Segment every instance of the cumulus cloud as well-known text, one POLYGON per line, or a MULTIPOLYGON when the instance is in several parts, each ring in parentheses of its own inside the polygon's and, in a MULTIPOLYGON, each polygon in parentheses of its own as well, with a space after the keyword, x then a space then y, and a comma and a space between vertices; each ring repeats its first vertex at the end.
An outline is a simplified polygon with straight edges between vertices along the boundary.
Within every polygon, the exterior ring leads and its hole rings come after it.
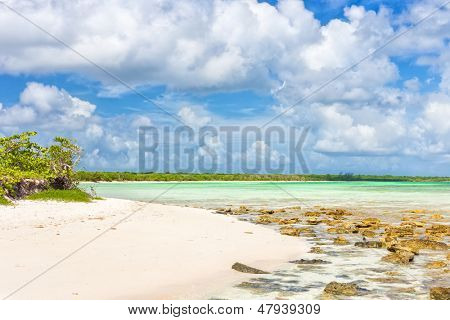
MULTIPOLYGON (((234 1, 217 0, 211 1, 180 0, 90 1, 11 0, 7 3, 79 52, 133 86, 164 86, 166 96, 180 92, 207 94, 211 92, 231 92, 248 89, 272 95, 275 105, 268 114, 251 109, 246 119, 226 119, 228 124, 235 122, 259 125, 289 107, 293 102, 312 93, 324 83, 372 52, 396 34, 403 31, 432 11, 440 4, 438 0, 413 1, 399 14, 382 5, 376 12, 360 6, 344 7, 344 18, 334 19, 322 25, 300 0, 280 0, 276 6, 254 0, 234 1)), ((449 48, 450 8, 443 8, 430 19, 352 69, 286 113, 276 123, 313 126, 310 148, 318 166, 333 165, 330 155, 353 157, 386 157, 385 165, 399 165, 393 159, 400 156, 423 157, 434 153, 438 162, 447 159, 450 151, 448 119, 450 87, 450 53, 449 48), (426 77, 438 79, 433 94, 425 90, 428 85, 421 75, 403 75, 398 58, 406 58, 411 65, 426 69, 426 77)), ((87 167, 131 168, 136 164, 136 129, 140 126, 161 125, 161 119, 152 119, 146 115, 120 114, 110 117, 101 117, 94 104, 71 95, 62 88, 32 82, 27 85, 15 105, 0 105, 0 132, 5 133, 31 128, 52 134, 57 133, 73 135, 85 146, 87 167)), ((129 91, 124 86, 8 10, 0 10, 0 73, 10 75, 25 74, 40 75, 60 73, 76 74, 101 83, 100 94, 114 96, 129 91), (13 34, 9 30, 21 30, 13 34)), ((208 111, 208 106, 182 97, 163 105, 195 129, 215 122, 220 116, 208 111)), ((208 140, 211 148, 224 149, 219 140, 208 140)), ((344 2, 332 0, 336 7, 342 7, 344 2)))
POLYGON ((137 164, 137 127, 144 125, 151 125, 151 120, 148 116, 131 114, 108 117, 103 117, 96 114, 96 105, 73 96, 63 89, 35 82, 29 82, 20 95, 18 103, 11 106, 2 105, 0 109, 0 134, 6 135, 28 130, 35 130, 40 133, 39 138, 42 143, 47 143, 56 135, 64 135, 75 139, 84 148, 83 166, 100 169, 107 168, 135 169, 137 164))

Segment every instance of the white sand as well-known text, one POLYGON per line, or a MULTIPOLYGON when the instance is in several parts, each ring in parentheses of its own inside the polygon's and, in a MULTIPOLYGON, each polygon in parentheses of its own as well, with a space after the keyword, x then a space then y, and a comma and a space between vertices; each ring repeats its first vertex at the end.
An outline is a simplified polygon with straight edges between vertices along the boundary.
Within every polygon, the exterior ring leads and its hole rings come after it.
POLYGON ((0 207, 0 298, 3 298, 104 231, 110 230, 10 297, 10 299, 199 299, 208 298, 230 286, 252 276, 234 271, 230 266, 236 261, 258 268, 270 271, 288 260, 300 257, 307 249, 307 245, 300 239, 281 235, 265 227, 240 221, 233 217, 214 214, 206 210, 113 199, 108 199, 89 204, 21 201, 14 207, 0 207), (110 227, 132 212, 136 213, 115 228, 110 227))

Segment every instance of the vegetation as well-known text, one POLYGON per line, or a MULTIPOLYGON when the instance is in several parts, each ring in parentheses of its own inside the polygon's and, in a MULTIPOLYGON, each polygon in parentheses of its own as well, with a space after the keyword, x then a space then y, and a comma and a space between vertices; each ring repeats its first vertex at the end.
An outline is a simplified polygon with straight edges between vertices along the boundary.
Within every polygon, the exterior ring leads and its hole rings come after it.
POLYGON ((349 173, 334 175, 329 174, 323 175, 316 175, 310 174, 304 175, 300 174, 296 175, 270 174, 244 174, 196 173, 143 173, 121 172, 94 172, 80 171, 76 173, 76 178, 80 181, 91 181, 95 182, 100 181, 390 181, 394 182, 398 181, 413 182, 429 182, 450 181, 450 178, 442 177, 422 177, 400 176, 353 175, 349 173))
POLYGON ((3 205, 10 205, 11 203, 10 201, 3 197, 0 197, 0 206, 3 205))
POLYGON ((74 169, 80 158, 81 152, 81 148, 69 139, 61 137, 56 137, 53 144, 47 147, 42 146, 32 141, 32 138, 38 134, 35 132, 25 132, 23 133, 14 135, 7 137, 0 137, 0 198, 19 198, 32 192, 39 189, 51 187, 55 189, 72 189, 76 187, 77 183, 74 169))
POLYGON ((51 189, 36 193, 31 195, 26 198, 29 200, 35 200, 48 201, 52 200, 56 201, 73 202, 91 202, 92 198, 91 195, 79 189, 75 188, 76 189, 64 190, 51 189))

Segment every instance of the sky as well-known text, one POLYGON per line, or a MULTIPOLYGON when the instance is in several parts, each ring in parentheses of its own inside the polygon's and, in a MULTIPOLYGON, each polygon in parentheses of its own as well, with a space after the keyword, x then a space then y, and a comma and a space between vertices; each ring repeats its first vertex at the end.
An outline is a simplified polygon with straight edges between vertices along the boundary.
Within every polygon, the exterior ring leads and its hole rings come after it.
MULTIPOLYGON (((47 145, 56 134, 75 138, 84 151, 80 169, 138 171, 138 130, 139 126, 172 127, 188 124, 199 138, 201 126, 261 126, 268 122, 288 132, 289 128, 310 128, 302 152, 311 173, 336 173, 450 176, 450 3, 438 10, 444 0, 398 1, 366 0, 281 0, 277 1, 171 0, 99 0, 93 1, 7 0, 7 7, 0 5, 0 135, 9 135, 28 130, 39 131, 38 141, 47 145), (411 27, 426 17, 418 26, 411 27)), ((270 161, 276 161, 288 152, 286 146, 255 137, 237 136, 239 148, 229 157, 222 135, 207 138, 206 147, 220 155, 219 172, 226 161, 243 161, 259 151, 270 161)), ((194 160, 206 150, 201 146, 195 150, 194 160)))

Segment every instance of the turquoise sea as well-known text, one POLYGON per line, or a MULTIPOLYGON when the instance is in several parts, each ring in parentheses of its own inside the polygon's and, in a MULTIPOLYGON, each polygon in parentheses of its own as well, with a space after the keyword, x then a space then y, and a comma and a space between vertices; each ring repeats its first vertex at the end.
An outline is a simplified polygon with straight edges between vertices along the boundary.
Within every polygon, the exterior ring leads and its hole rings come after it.
POLYGON ((450 212, 450 182, 417 183, 407 182, 110 182, 105 183, 82 183, 81 187, 87 189, 93 188, 99 196, 170 204, 212 208, 230 205, 265 206, 278 207, 293 206, 297 205, 307 207, 317 206, 358 208, 370 210, 379 210, 426 209, 450 212))

